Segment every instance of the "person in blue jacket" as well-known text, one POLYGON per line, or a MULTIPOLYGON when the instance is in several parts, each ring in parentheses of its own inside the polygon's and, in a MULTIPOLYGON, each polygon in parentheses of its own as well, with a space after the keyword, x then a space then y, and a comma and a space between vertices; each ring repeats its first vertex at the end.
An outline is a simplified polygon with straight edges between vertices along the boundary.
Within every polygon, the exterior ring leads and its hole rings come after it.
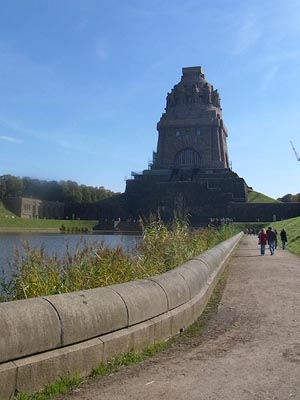
POLYGON ((272 227, 269 227, 267 230, 267 236, 270 252, 271 255, 274 255, 275 250, 276 238, 276 234, 272 227))

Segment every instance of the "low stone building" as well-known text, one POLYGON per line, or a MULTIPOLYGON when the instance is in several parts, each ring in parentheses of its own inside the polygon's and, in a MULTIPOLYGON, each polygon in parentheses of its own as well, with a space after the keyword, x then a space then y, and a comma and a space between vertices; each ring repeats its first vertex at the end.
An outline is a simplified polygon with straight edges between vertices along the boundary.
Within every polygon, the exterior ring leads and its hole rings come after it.
POLYGON ((37 199, 21 197, 14 197, 12 198, 5 198, 4 203, 5 207, 16 215, 22 218, 35 218, 58 219, 64 219, 64 204, 60 202, 48 201, 37 199))

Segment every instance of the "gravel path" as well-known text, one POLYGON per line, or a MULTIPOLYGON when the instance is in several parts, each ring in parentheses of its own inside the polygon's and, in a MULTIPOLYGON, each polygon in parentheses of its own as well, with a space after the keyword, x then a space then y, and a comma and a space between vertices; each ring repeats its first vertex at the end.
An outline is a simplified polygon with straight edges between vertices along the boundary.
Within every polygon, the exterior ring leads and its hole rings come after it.
POLYGON ((119 372, 103 379, 91 380, 73 393, 61 397, 61 399, 78 400, 154 400, 158 399, 171 400, 276 400, 300 399, 300 258, 280 249, 271 257, 268 250, 265 256, 260 256, 256 236, 244 236, 231 260, 228 280, 218 312, 203 336, 186 344, 182 343, 144 363, 123 369, 119 372))

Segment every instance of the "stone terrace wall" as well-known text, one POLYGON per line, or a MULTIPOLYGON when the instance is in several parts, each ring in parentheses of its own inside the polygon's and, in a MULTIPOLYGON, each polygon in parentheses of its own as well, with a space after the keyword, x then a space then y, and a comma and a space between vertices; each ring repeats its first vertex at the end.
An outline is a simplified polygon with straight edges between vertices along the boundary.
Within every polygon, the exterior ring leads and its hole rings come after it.
POLYGON ((274 216, 277 221, 292 218, 300 215, 300 203, 244 203, 236 204, 232 203, 227 206, 227 214, 228 218, 230 215, 234 216, 236 221, 244 222, 251 221, 256 221, 256 220, 269 222, 273 221, 274 216))
POLYGON ((72 375, 88 376, 100 363, 104 363, 114 356, 161 342, 181 332, 197 319, 204 309, 212 291, 230 256, 243 234, 240 233, 167 273, 149 278, 112 286, 64 294, 10 302, 0 304, 0 400, 10 399, 16 390, 31 393, 40 389, 63 376, 72 375))

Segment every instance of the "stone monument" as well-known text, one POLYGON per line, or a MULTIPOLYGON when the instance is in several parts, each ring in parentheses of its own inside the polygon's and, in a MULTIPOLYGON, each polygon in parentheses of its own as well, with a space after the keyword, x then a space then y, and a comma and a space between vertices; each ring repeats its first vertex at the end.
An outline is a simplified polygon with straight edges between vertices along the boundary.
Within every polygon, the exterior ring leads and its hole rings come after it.
POLYGON ((98 229, 116 229, 126 231, 141 228, 137 221, 141 217, 147 217, 158 212, 165 221, 171 219, 176 215, 180 217, 188 217, 191 225, 195 227, 224 220, 247 221, 267 221, 290 218, 300 214, 300 203, 248 203, 248 188, 244 180, 231 170, 227 145, 227 130, 223 120, 219 93, 205 78, 202 67, 183 68, 181 80, 167 95, 165 111, 157 125, 158 135, 157 149, 153 156, 153 161, 147 170, 140 173, 133 173, 132 179, 127 180, 125 192, 93 204, 73 204, 65 209, 65 213, 70 219, 73 215, 82 219, 99 219, 98 229))
POLYGON ((149 168, 141 173, 132 173, 133 179, 127 180, 125 194, 128 214, 133 216, 146 215, 159 211, 164 218, 172 218, 175 213, 179 216, 189 215, 190 219, 196 221, 206 220, 211 215, 219 215, 223 207, 231 202, 247 202, 247 186, 244 180, 231 170, 229 161, 227 143, 227 129, 223 121, 219 93, 205 78, 202 67, 193 67, 183 68, 181 80, 167 95, 165 111, 157 125, 158 135, 157 151, 153 155, 153 161, 149 168))

